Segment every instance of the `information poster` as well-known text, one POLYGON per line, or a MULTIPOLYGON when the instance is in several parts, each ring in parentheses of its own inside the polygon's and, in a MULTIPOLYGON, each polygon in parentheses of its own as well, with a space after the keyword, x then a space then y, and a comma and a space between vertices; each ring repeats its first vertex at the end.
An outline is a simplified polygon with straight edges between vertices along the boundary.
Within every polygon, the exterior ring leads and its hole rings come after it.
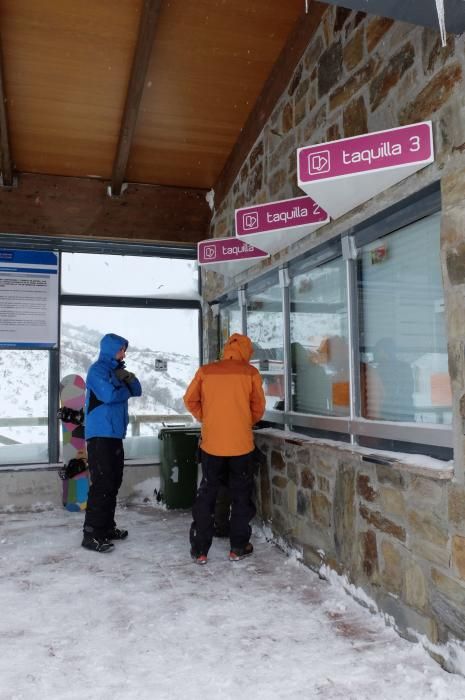
POLYGON ((33 251, 6 249, 0 248, 0 347, 19 348, 50 348, 58 345, 58 255, 51 251, 33 251))

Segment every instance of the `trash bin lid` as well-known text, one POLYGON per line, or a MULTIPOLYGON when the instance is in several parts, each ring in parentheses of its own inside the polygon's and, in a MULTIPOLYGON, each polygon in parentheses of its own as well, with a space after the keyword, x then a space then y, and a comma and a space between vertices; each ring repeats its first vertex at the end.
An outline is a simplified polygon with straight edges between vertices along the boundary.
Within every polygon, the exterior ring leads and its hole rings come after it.
POLYGON ((196 425, 189 424, 187 425, 180 425, 164 426, 159 429, 158 436, 159 439, 164 439, 164 437, 173 434, 180 433, 188 435, 200 435, 201 425, 196 425))

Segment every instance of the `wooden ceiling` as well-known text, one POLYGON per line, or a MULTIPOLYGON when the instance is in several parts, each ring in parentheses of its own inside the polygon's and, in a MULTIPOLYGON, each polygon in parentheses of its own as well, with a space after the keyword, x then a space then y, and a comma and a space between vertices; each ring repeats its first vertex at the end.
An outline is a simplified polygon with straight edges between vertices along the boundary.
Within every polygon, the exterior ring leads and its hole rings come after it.
MULTIPOLYGON (((305 0, 72 0, 0 0, 0 37, 2 53, 5 120, 1 135, 4 184, 9 185, 9 169, 19 177, 17 190, 21 190, 21 173, 53 177, 49 180, 41 176, 39 198, 42 202, 51 200, 47 187, 56 188, 61 177, 74 177, 77 188, 81 179, 94 179, 105 197, 108 182, 114 195, 120 195, 122 182, 155 186, 156 207, 162 207, 164 187, 185 189, 188 223, 177 223, 178 237, 165 225, 169 217, 164 212, 164 229, 149 233, 152 240, 198 240, 206 235, 209 214, 204 195, 228 172, 229 180, 234 176, 233 153, 245 133, 252 139, 254 110, 270 86, 270 77, 280 64, 280 79, 275 75, 274 86, 288 80, 325 6, 310 0, 310 13, 305 14, 305 0), (190 208, 196 199, 198 211, 194 230, 190 208)), ((5 192, 0 192, 0 229, 18 231, 12 218, 14 200, 22 195, 11 190, 8 206, 4 206, 5 192)), ((83 218, 91 222, 81 235, 104 235, 88 215, 83 218)), ((115 237, 145 238, 140 232, 113 230, 115 237)), ((54 222, 51 232, 66 235, 65 222, 54 222)), ((46 233, 49 222, 44 219, 34 230, 46 233)), ((72 187, 68 182, 66 195, 72 199, 72 187)), ((104 236, 113 233, 108 220, 104 236)), ((28 193, 35 191, 29 175, 28 193)), ((176 206, 178 218, 182 208, 177 197, 176 206)), ((19 230, 29 225, 23 217, 19 230)))

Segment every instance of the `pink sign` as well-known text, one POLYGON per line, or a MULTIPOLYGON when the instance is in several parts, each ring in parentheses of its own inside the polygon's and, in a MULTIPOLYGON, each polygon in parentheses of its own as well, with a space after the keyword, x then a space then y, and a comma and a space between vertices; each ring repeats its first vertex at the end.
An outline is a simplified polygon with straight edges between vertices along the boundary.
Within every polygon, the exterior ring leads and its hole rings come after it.
POLYGON ((238 261, 256 258, 265 258, 270 257, 268 253, 245 242, 233 237, 230 238, 205 240, 198 243, 198 260, 199 264, 212 264, 222 262, 229 262, 238 261))
POLYGON ((381 170, 433 160, 432 130, 430 121, 407 126, 302 148, 298 150, 298 175, 300 183, 319 181, 370 171, 381 170))
POLYGON ((311 197, 305 196, 236 210, 235 214, 236 224, 236 233, 237 237, 270 232, 278 230, 312 225, 329 221, 328 215, 311 197))

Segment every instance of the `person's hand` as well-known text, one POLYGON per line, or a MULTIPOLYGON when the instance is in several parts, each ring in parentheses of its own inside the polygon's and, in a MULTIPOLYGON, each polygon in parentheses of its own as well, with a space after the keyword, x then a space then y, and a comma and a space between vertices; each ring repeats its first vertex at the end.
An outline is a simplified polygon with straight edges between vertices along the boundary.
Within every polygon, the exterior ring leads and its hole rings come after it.
POLYGON ((135 378, 135 374, 129 371, 122 367, 115 370, 115 374, 117 378, 124 382, 128 384, 132 382, 135 378))

